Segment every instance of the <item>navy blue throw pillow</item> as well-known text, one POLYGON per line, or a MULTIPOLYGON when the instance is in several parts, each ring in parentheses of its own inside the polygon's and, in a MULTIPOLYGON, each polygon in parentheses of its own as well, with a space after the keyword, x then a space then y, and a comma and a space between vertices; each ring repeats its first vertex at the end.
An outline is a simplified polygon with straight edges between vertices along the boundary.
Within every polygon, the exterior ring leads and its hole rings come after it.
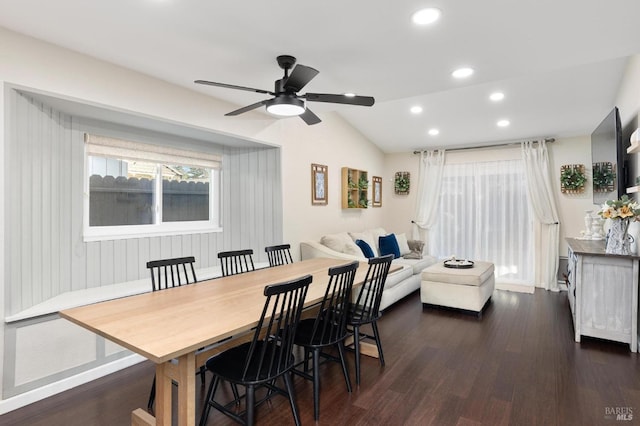
POLYGON ((400 251, 395 234, 392 233, 388 235, 379 237, 379 242, 380 256, 384 256, 389 254, 393 254, 395 259, 400 257, 400 251))
POLYGON ((371 258, 375 257, 375 256, 372 249, 369 245, 369 244, 362 240, 358 239, 355 242, 360 248, 362 250, 363 254, 366 258, 371 258))

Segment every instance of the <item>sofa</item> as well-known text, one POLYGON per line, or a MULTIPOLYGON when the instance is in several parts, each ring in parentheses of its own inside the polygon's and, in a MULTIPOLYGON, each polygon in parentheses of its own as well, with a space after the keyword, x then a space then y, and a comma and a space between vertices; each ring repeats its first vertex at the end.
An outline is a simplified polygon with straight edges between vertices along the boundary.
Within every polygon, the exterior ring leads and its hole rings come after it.
MULTIPOLYGON (((416 245, 416 241, 409 241, 404 234, 394 235, 392 239, 397 241, 400 257, 395 258, 392 263, 392 268, 397 265, 402 268, 389 274, 386 281, 381 301, 380 309, 384 310, 399 300, 419 289, 421 284, 421 274, 424 269, 437 262, 436 258, 427 255, 423 255, 421 251, 422 245, 416 245)), ((391 235, 382 228, 375 228, 359 232, 347 232, 325 235, 317 241, 304 241, 300 243, 300 253, 303 260, 320 257, 340 259, 347 261, 357 260, 362 261, 367 261, 362 248, 358 244, 371 247, 374 256, 380 256, 380 237, 384 237, 382 241, 389 241, 391 235)))

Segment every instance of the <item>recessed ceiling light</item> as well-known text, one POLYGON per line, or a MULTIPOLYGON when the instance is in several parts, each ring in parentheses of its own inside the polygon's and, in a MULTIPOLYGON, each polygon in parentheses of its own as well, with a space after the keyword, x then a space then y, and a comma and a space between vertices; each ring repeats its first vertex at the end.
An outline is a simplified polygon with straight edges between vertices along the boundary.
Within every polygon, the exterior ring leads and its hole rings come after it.
POLYGON ((497 121, 497 126, 500 127, 506 127, 510 125, 510 124, 509 120, 504 119, 497 121))
POLYGON ((420 106, 414 106, 410 108, 410 112, 413 114, 420 114, 423 110, 424 109, 420 106))
POLYGON ((452 72, 452 76, 455 78, 466 78, 470 76, 474 73, 474 69, 467 67, 463 67, 465 68, 459 68, 452 72))
POLYGON ((495 102, 503 100, 505 96, 504 93, 500 92, 493 92, 489 97, 490 100, 495 102))
POLYGON ((441 12, 438 8, 426 8, 416 11, 412 16, 412 20, 415 24, 420 25, 428 25, 435 22, 440 18, 441 12))
POLYGON ((433 128, 428 130, 428 134, 432 136, 435 136, 439 134, 439 130, 435 128, 433 128))

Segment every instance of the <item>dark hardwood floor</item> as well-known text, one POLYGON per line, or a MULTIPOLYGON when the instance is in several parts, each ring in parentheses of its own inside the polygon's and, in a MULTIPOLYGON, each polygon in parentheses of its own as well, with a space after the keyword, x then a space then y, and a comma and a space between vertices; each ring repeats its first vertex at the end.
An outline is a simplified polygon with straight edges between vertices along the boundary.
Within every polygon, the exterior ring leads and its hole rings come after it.
MULTIPOLYGON (((640 424, 640 366, 638 356, 630 352, 627 345, 585 338, 582 343, 575 343, 566 294, 537 291, 535 295, 496 291, 481 320, 467 314, 449 310, 423 309, 417 292, 390 308, 380 322, 387 367, 380 367, 377 360, 364 357, 361 386, 348 395, 338 363, 323 365, 320 425, 603 425, 640 424), (629 421, 616 420, 616 410, 633 416, 629 421)), ((150 363, 146 362, 112 375, 1 416, 1 425, 46 425, 50 426, 129 425, 132 409, 145 406, 154 370, 150 363)), ((257 423, 265 425, 293 424, 288 402, 285 397, 277 396, 258 409, 257 423)), ((297 396, 303 424, 313 424, 312 388, 308 381, 295 377, 297 396)), ((208 425, 236 424, 213 409, 208 425)), ((202 396, 198 385, 199 411, 202 396)), ((350 353, 351 369, 353 374, 353 359, 350 353)))

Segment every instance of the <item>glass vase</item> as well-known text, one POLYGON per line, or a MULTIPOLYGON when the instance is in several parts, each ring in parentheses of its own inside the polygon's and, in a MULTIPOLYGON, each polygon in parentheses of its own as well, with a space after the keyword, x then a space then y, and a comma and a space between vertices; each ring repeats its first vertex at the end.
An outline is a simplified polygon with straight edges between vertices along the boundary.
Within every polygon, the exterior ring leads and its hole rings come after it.
POLYGON ((605 252, 609 254, 628 255, 630 254, 630 241, 628 235, 629 219, 612 219, 610 228, 607 236, 605 252))

